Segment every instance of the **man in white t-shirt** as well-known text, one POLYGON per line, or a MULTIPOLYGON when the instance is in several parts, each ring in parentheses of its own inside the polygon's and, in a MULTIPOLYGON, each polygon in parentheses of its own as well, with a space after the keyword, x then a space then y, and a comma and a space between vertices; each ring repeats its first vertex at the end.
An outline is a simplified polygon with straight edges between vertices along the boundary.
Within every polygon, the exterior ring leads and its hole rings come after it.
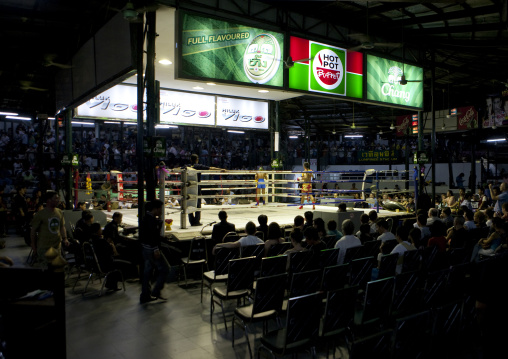
POLYGON ((238 241, 232 242, 220 243, 216 244, 212 252, 215 256, 215 251, 217 247, 230 248, 237 248, 242 247, 264 243, 261 239, 255 236, 256 230, 256 226, 253 221, 249 221, 246 225, 245 230, 248 236, 241 237, 238 241))
POLYGON ((396 239, 398 243, 391 252, 391 254, 395 253, 399 254, 398 260, 396 268, 396 273, 399 274, 402 272, 403 260, 404 252, 411 250, 416 250, 416 248, 413 244, 409 242, 408 233, 407 229, 402 226, 397 229, 396 239))
POLYGON ((351 220, 347 219, 342 222, 342 231, 344 235, 341 239, 337 241, 334 247, 336 248, 340 248, 338 256, 337 264, 343 264, 346 252, 347 249, 353 247, 360 246, 361 242, 354 234, 354 224, 351 220))
POLYGON ((389 240, 393 240, 396 239, 395 235, 391 232, 388 229, 389 226, 387 221, 383 219, 380 219, 376 224, 379 235, 376 240, 380 240, 384 242, 385 242, 389 240))

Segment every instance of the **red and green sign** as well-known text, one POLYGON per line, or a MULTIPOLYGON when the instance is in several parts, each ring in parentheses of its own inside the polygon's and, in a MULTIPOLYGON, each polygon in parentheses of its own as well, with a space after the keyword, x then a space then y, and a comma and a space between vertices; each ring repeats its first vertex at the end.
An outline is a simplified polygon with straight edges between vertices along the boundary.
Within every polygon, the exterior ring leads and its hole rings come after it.
POLYGON ((363 92, 363 54, 358 52, 349 51, 345 49, 324 44, 296 37, 290 37, 290 55, 295 64, 289 70, 289 88, 307 91, 324 93, 328 94, 358 98, 362 98, 363 92), (299 61, 306 59, 306 61, 299 61))

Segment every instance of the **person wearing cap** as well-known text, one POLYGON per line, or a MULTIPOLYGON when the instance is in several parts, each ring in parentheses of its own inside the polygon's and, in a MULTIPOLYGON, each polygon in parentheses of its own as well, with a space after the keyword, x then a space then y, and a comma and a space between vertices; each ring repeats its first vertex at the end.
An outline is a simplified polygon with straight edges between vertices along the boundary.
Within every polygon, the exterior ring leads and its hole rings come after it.
POLYGON ((260 171, 255 174, 255 179, 257 184, 256 191, 256 196, 257 202, 256 206, 259 206, 260 196, 261 195, 262 195, 262 199, 263 205, 265 205, 266 183, 267 180, 268 182, 268 177, 267 173, 263 172, 260 172, 264 170, 262 166, 260 166, 258 171, 260 171))

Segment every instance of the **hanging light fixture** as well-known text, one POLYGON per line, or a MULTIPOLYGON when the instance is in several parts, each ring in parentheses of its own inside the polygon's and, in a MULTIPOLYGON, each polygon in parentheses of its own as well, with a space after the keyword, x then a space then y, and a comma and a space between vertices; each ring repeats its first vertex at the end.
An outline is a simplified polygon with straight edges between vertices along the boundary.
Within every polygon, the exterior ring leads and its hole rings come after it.
POLYGON ((354 101, 353 103, 353 119, 352 117, 353 124, 351 125, 351 129, 355 129, 356 128, 355 123, 355 118, 354 105, 354 101))

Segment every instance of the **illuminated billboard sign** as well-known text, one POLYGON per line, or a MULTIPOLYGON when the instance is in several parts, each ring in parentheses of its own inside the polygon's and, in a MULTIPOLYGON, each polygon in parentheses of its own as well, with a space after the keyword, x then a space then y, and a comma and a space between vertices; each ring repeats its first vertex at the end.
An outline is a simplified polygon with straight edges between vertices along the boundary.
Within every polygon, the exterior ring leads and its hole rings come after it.
POLYGON ((179 50, 181 55, 178 65, 178 76, 185 78, 205 78, 235 82, 252 83, 283 87, 283 63, 284 53, 283 49, 284 37, 282 33, 249 27, 241 24, 196 15, 183 12, 180 21, 181 26, 179 50))
POLYGON ((367 55, 366 64, 367 62, 366 77, 366 99, 378 102, 388 103, 400 106, 404 106, 421 109, 423 108, 423 68, 405 64, 403 63, 382 58, 371 55, 367 55), (399 84, 403 74, 407 81, 406 85, 399 84))
POLYGON ((290 37, 290 55, 295 64, 289 70, 289 88, 294 89, 358 98, 362 98, 363 94, 363 54, 361 53, 308 40, 296 37, 290 37), (299 61, 309 59, 306 61, 299 61))
MULTIPOLYGON (((256 101, 210 95, 165 90, 160 89, 160 124, 220 126, 225 127, 235 127, 267 130, 269 114, 267 101, 256 101)), ((75 117, 82 118, 111 119, 133 122, 137 121, 137 90, 136 86, 117 85, 86 102, 76 109, 75 117)))
POLYGON ((215 96, 164 90, 160 89, 160 124, 177 124, 200 125, 206 125, 213 126, 215 123, 215 96))
POLYGON ((257 101, 243 100, 225 97, 217 97, 217 126, 228 127, 235 127, 251 129, 268 129, 268 118, 269 114, 268 109, 268 102, 264 101, 257 101))

